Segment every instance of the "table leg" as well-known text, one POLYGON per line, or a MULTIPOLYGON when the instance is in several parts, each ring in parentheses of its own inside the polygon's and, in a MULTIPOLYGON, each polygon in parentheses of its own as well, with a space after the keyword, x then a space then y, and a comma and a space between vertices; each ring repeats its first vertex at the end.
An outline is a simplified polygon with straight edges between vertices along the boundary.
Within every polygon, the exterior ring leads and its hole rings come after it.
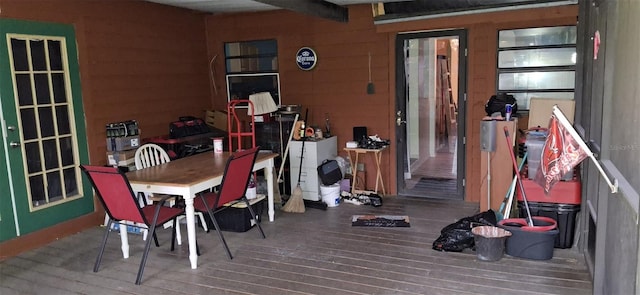
MULTIPOLYGON (((125 259, 129 258, 129 248, 128 237, 127 226, 124 224, 119 223, 119 227, 121 240, 121 247, 123 255, 125 259)), ((109 230, 111 229, 106 229, 109 230)))
MULTIPOLYGON (((355 159, 353 163, 352 161, 352 170, 353 178, 352 189, 351 191, 352 195, 355 195, 355 191, 356 183, 358 172, 358 168, 357 166, 359 162, 359 153, 357 152, 355 152, 355 159)), ((362 189, 365 190, 364 186, 362 189)))
POLYGON ((273 180, 274 160, 270 159, 268 164, 264 171, 267 184, 267 189, 268 209, 269 221, 272 222, 274 221, 275 210, 274 207, 274 189, 273 180))
POLYGON ((378 183, 380 183, 382 190, 383 195, 386 195, 386 193, 380 167, 381 157, 382 153, 379 151, 374 153, 374 158, 375 156, 377 174, 376 177, 376 184, 375 188, 376 194, 378 191, 378 183))
POLYGON ((192 270, 197 268, 197 261, 198 259, 196 241, 196 233, 194 212, 193 201, 194 196, 192 195, 190 196, 183 196, 185 201, 185 212, 187 223, 187 230, 189 249, 189 256, 192 270))

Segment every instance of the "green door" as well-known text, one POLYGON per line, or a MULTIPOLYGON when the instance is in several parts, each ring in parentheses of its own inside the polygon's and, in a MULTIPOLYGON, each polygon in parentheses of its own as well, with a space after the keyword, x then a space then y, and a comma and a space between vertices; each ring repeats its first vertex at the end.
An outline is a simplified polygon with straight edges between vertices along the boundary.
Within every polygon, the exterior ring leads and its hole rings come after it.
POLYGON ((0 98, 2 138, 0 157, 0 242, 23 235, 93 212, 93 200, 91 186, 82 178, 77 165, 88 162, 88 154, 74 28, 69 25, 0 19, 0 98))

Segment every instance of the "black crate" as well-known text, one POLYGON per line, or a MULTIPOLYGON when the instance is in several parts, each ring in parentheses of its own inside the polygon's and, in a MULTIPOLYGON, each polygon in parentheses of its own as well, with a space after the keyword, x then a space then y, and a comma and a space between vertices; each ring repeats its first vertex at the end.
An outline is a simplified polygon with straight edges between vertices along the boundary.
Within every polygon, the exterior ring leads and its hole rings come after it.
MULTIPOLYGON (((235 207, 231 207, 218 212, 215 215, 218 224, 223 231, 239 232, 244 232, 256 225, 252 223, 250 211, 244 206, 241 208, 235 207)), ((251 205, 256 215, 256 219, 260 222, 264 206, 264 198, 263 198, 251 205)), ((204 214, 207 225, 210 230, 215 230, 215 227, 208 214, 204 214)), ((236 206, 242 206, 242 203, 241 203, 236 206)))
MULTIPOLYGON (((528 202, 530 212, 532 216, 543 216, 552 218, 556 221, 559 232, 558 236, 556 238, 554 246, 556 248, 572 248, 575 229, 575 222, 577 213, 580 211, 580 204, 570 204, 545 203, 539 202, 528 202)), ((518 202, 519 215, 526 218, 526 210, 523 202, 518 202)))

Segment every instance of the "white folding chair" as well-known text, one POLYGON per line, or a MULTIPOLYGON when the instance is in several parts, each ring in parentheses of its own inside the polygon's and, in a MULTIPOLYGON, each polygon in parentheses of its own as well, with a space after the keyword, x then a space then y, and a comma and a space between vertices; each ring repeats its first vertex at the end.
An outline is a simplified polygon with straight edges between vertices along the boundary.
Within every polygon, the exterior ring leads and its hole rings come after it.
MULTIPOLYGON (((170 158, 165 150, 160 145, 149 143, 141 146, 136 150, 135 159, 136 169, 141 169, 169 162, 170 158)), ((179 221, 186 216, 183 215, 178 217, 176 231, 176 238, 180 246, 181 244, 181 233, 179 225, 179 221)), ((205 231, 209 231, 202 212, 195 212, 194 216, 198 216, 205 231)), ((145 194, 148 202, 154 201, 149 194, 145 194)), ((169 202, 170 207, 175 205, 175 198, 169 202)), ((165 224, 165 228, 173 225, 169 223, 165 224)))

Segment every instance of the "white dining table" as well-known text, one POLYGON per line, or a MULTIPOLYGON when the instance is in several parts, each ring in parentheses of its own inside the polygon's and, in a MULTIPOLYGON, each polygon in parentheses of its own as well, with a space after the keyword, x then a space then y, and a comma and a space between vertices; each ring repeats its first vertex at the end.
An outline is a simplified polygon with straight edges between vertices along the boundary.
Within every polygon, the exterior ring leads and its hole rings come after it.
MULTIPOLYGON (((227 160, 231 156, 230 152, 217 153, 207 152, 171 161, 167 163, 138 170, 127 172, 132 191, 176 195, 183 196, 185 203, 186 219, 189 249, 189 257, 192 269, 196 269, 198 257, 196 247, 196 229, 195 225, 193 201, 197 193, 210 189, 221 184, 227 160)), ((267 184, 267 193, 269 221, 273 223, 275 214, 274 203, 273 171, 274 165, 274 159, 280 155, 270 152, 259 152, 252 171, 264 170, 265 179, 267 184)), ((125 232, 123 240, 123 250, 129 247, 125 232)))

